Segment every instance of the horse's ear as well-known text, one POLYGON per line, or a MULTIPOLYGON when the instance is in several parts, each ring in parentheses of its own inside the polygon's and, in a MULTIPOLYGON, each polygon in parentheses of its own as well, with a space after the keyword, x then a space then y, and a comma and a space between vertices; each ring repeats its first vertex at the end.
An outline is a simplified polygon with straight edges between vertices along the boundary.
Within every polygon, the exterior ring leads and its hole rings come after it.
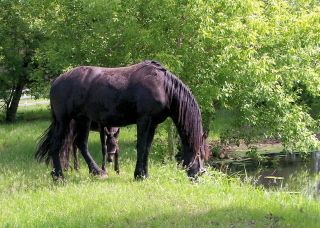
POLYGON ((104 127, 104 130, 107 135, 111 134, 110 133, 109 129, 107 128, 109 127, 104 127))
POLYGON ((209 132, 205 131, 202 136, 204 140, 205 138, 205 141, 208 137, 208 133, 209 132))
POLYGON ((115 134, 115 137, 119 137, 118 136, 120 132, 120 128, 118 128, 115 134))

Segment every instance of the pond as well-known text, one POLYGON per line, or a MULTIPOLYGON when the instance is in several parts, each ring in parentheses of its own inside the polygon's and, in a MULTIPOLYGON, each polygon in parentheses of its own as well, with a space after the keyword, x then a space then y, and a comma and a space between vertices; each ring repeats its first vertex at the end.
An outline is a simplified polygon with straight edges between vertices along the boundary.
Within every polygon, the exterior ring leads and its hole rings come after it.
POLYGON ((309 154, 295 153, 288 154, 282 153, 272 153, 264 154, 262 159, 256 160, 252 159, 230 160, 223 161, 223 160, 213 162, 213 166, 230 175, 239 175, 243 181, 248 181, 254 185, 259 186, 263 186, 268 189, 274 189, 289 192, 292 194, 302 194, 308 197, 320 199, 320 152, 314 152, 309 154))

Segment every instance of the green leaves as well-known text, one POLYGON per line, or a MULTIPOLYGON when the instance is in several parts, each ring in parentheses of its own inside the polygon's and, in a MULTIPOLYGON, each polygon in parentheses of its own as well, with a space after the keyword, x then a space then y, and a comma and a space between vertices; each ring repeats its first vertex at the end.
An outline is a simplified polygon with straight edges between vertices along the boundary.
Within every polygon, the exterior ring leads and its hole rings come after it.
POLYGON ((316 124, 319 115, 320 69, 320 6, 318 1, 306 0, 283 1, 241 0, 232 0, 210 1, 200 0, 190 1, 186 0, 176 1, 170 0, 160 1, 130 0, 126 1, 112 0, 85 0, 25 1, 1 1, 0 17, 4 22, 0 24, 0 64, 11 70, 10 78, 1 74, 0 80, 13 83, 25 56, 25 49, 31 50, 28 77, 32 83, 27 85, 38 95, 45 94, 44 86, 48 78, 53 78, 66 69, 79 65, 90 65, 113 66, 126 65, 146 59, 158 60, 179 77, 190 87, 201 107, 206 124, 208 129, 215 110, 220 108, 228 109, 237 114, 234 121, 233 132, 237 131, 241 132, 245 126, 248 132, 258 137, 273 137, 280 138, 289 150, 307 150, 316 145, 313 134, 318 131, 316 124))
MULTIPOLYGON (((225 107, 238 112, 235 122, 234 130, 243 131, 243 126, 250 130, 248 134, 253 131, 257 138, 266 136, 280 138, 288 150, 307 150, 314 149, 318 144, 314 137, 316 122, 310 115, 311 104, 319 97, 319 48, 318 44, 319 12, 319 5, 309 5, 308 1, 304 2, 302 7, 297 7, 297 2, 274 1, 270 2, 260 1, 223 1, 207 4, 202 1, 198 1, 200 7, 201 27, 202 33, 200 33, 202 49, 206 51, 206 59, 210 61, 204 68, 210 69, 215 78, 214 85, 219 90, 218 97, 225 107), (302 84, 303 90, 297 88, 297 84, 302 84), (304 100, 308 93, 308 105, 304 100)), ((311 110, 315 113, 320 110, 311 110)))

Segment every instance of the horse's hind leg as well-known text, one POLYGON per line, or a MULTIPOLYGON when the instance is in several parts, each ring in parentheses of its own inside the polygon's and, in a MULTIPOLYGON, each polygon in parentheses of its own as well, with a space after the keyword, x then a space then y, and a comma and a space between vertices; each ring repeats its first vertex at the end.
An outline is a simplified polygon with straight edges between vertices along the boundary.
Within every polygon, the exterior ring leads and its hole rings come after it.
POLYGON ((67 120, 60 120, 62 121, 57 121, 56 127, 55 127, 52 140, 52 148, 51 157, 53 165, 53 170, 51 174, 54 180, 57 180, 63 178, 63 174, 62 169, 60 158, 60 152, 64 143, 66 136, 68 132, 68 127, 69 121, 67 120))
POLYGON ((101 175, 101 176, 105 175, 105 172, 99 168, 95 161, 92 158, 89 152, 88 147, 88 138, 90 129, 90 125, 91 123, 89 119, 84 118, 80 120, 77 120, 77 135, 75 141, 76 144, 84 158, 88 166, 89 170, 89 172, 93 174, 94 175, 101 175))

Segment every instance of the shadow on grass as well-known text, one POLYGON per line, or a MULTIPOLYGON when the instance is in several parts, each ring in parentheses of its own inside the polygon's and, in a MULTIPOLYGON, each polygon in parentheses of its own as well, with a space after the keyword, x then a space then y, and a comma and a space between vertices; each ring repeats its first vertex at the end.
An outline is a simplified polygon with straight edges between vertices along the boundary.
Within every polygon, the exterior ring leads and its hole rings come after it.
MULTIPOLYGON (((105 224, 107 226, 117 226, 128 225, 134 227, 263 227, 261 226, 270 227, 275 227, 285 219, 283 217, 274 215, 263 210, 253 210, 246 208, 232 208, 219 209, 212 209, 205 213, 202 212, 190 211, 185 212, 177 210, 167 214, 166 213, 162 214, 160 209, 151 216, 144 212, 131 214, 116 219, 105 224), (241 217, 238 215, 242 213, 241 217)), ((196 209, 197 210, 201 211, 201 207, 196 209)))
MULTIPOLYGON (((50 120, 51 118, 50 110, 49 110, 48 106, 40 105, 40 106, 20 107, 19 106, 18 111, 16 115, 16 121, 13 123, 16 124, 24 122, 27 122, 41 120, 50 120)), ((6 124, 5 119, 5 117, 3 113, 1 113, 0 116, 0 124, 6 124)))
POLYGON ((112 214, 112 211, 108 211, 108 205, 106 202, 106 214, 95 214, 93 210, 83 208, 76 211, 58 216, 55 214, 49 218, 44 216, 44 220, 35 221, 35 225, 42 227, 51 227, 57 226, 61 227, 76 226, 114 227, 202 227, 316 227, 319 223, 319 219, 317 214, 304 213, 298 210, 281 211, 280 209, 275 212, 270 212, 267 208, 252 209, 245 207, 225 207, 214 209, 208 209, 205 213, 203 208, 183 209, 178 205, 169 208, 170 212, 163 212, 161 206, 163 205, 158 205, 159 207, 139 209, 139 205, 134 212, 129 213, 124 209, 112 214), (303 217, 304 223, 301 223, 301 217, 303 217))

